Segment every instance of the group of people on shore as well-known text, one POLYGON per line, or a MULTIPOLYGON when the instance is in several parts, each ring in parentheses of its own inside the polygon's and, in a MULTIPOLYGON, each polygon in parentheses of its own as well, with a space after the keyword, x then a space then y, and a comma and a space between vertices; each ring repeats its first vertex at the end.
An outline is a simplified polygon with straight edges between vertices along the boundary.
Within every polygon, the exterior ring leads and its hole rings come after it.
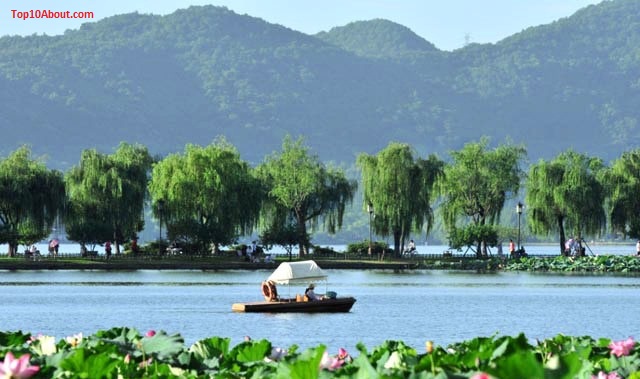
POLYGON ((510 239, 509 245, 510 257, 513 258, 517 258, 526 257, 528 256, 524 248, 524 246, 520 246, 520 248, 516 250, 516 245, 513 240, 514 239, 510 239))
POLYGON ((265 255, 264 250, 261 246, 257 245, 257 241, 254 240, 250 245, 242 245, 239 251, 238 249, 237 252, 238 256, 249 262, 255 263, 263 261, 267 263, 274 262, 274 257, 271 255, 265 255))

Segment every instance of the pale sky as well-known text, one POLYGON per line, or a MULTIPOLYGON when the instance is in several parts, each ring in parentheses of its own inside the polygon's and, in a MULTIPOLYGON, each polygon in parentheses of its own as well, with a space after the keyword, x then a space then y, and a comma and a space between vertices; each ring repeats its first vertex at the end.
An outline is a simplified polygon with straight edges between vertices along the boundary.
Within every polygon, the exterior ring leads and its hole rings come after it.
POLYGON ((79 12, 88 11, 95 13, 94 21, 113 15, 137 11, 141 13, 166 14, 187 6, 209 4, 227 7, 237 13, 250 15, 309 34, 313 34, 355 21, 383 18, 402 24, 443 50, 451 50, 462 47, 467 35, 470 42, 493 43, 530 27, 549 23, 571 15, 578 10, 591 4, 597 4, 602 0, 314 0, 106 0, 0 0, 0 35, 62 34, 66 29, 75 29, 88 20, 38 19, 15 19, 13 10, 24 12, 42 10, 79 12))

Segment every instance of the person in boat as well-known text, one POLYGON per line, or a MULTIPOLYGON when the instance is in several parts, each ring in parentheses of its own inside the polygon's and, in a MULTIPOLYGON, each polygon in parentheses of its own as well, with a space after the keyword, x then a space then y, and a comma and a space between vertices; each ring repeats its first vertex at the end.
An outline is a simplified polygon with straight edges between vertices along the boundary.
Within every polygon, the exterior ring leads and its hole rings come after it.
POLYGON ((326 297, 319 295, 314 292, 315 288, 315 284, 311 283, 305 291, 305 296, 307 296, 310 302, 311 301, 315 301, 322 300, 326 297))

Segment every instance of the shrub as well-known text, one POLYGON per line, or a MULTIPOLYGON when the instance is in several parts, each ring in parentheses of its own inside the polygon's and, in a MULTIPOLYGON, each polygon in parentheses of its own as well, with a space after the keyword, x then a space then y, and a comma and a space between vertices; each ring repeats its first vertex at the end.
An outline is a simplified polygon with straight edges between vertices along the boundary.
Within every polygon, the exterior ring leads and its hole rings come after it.
MULTIPOLYGON (((367 240, 362 242, 352 243, 347 246, 346 253, 351 256, 364 255, 368 254, 369 244, 367 240)), ((384 252, 387 254, 392 254, 393 250, 389 248, 387 243, 378 241, 372 242, 372 255, 378 255, 384 252)))

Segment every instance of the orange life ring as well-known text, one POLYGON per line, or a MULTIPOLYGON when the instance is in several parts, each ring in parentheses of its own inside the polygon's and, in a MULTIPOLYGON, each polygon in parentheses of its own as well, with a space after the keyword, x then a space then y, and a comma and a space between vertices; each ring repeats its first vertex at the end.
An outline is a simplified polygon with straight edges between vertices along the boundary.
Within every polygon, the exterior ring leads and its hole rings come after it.
POLYGON ((277 291, 275 283, 272 281, 264 281, 262 284, 262 293, 265 298, 266 301, 275 301, 277 298, 277 291))

